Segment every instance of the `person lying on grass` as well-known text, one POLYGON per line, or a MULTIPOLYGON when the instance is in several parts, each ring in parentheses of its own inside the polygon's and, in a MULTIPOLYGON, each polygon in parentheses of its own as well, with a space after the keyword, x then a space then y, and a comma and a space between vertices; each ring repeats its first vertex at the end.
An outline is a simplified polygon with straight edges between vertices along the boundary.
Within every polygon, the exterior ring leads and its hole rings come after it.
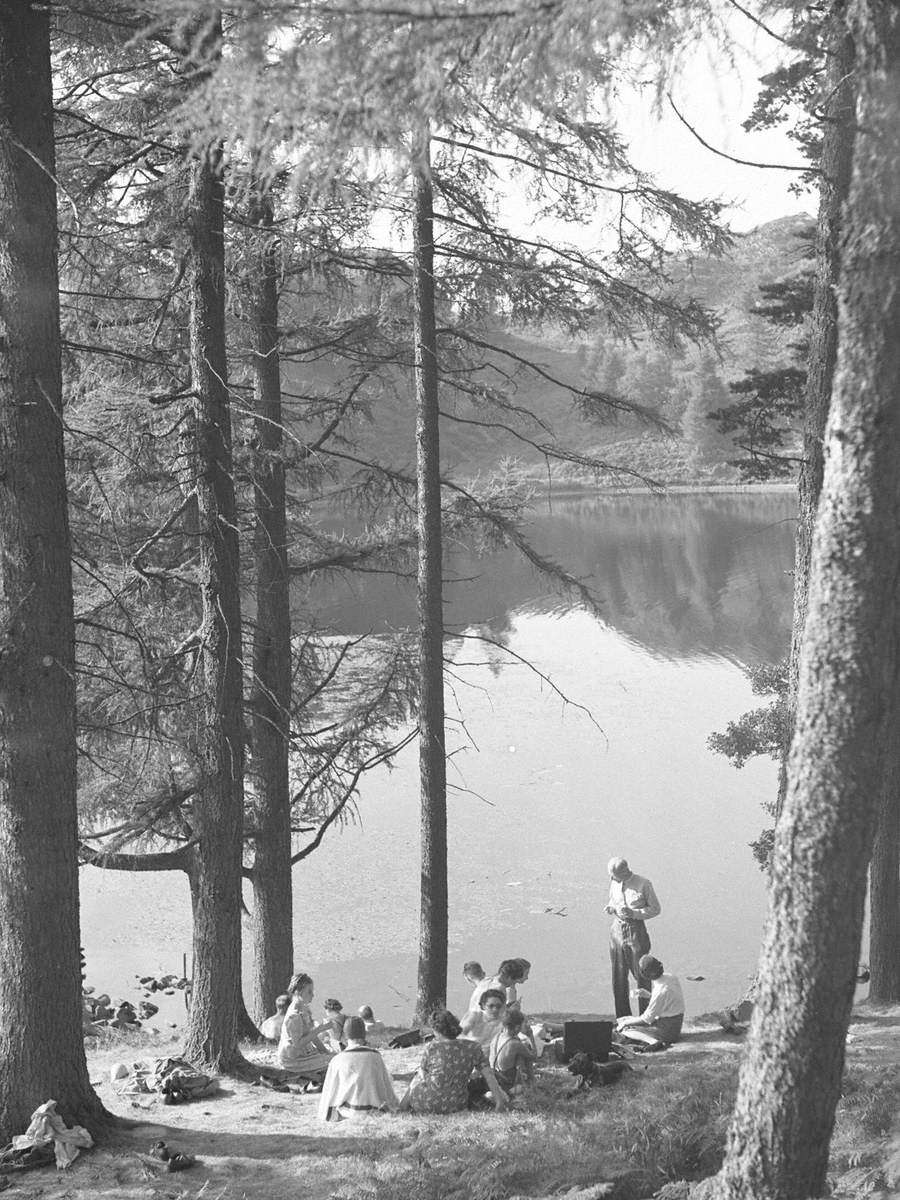
POLYGON ((469 1083, 473 1072, 479 1072, 482 1077, 496 1109, 503 1112, 508 1106, 508 1098, 499 1085, 480 1043, 459 1037, 462 1028, 456 1017, 447 1010, 439 1010, 433 1017, 431 1023, 435 1036, 434 1040, 426 1045, 417 1071, 400 1103, 400 1110, 420 1113, 449 1113, 463 1110, 468 1106, 470 1095, 469 1083))

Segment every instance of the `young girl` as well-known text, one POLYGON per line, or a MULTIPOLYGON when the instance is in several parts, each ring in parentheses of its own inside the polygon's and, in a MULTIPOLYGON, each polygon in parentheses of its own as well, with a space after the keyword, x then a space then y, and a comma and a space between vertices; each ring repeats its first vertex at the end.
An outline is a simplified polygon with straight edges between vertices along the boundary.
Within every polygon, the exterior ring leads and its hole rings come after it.
POLYGON ((277 1054, 277 1064, 287 1071, 294 1072, 315 1083, 321 1083, 329 1062, 333 1056, 322 1043, 319 1036, 331 1028, 330 1020, 315 1026, 311 1013, 310 1007, 314 994, 313 980, 309 975, 301 973, 293 975, 287 990, 291 998, 282 1026, 277 1054))
POLYGON ((347 1017, 343 1012, 341 1002, 336 999, 328 998, 324 1004, 324 1017, 330 1024, 330 1029, 324 1036, 324 1040, 328 1049, 338 1052, 344 1047, 344 1028, 347 1017))
POLYGON ((533 1046, 522 1037, 524 1018, 520 1011, 512 1008, 503 1019, 501 1031, 495 1037, 490 1047, 489 1062, 501 1087, 508 1092, 520 1081, 530 1083, 533 1079, 533 1064, 536 1056, 533 1046))

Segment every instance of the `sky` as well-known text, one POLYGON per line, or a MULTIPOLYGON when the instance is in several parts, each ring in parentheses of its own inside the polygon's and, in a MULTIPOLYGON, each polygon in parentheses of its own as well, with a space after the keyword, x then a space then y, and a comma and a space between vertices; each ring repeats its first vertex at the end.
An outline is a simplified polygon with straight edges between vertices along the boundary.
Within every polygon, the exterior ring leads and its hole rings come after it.
MULTIPOLYGON (((622 114, 622 132, 629 142, 634 162, 655 175, 657 182, 691 199, 714 198, 729 202, 725 218, 734 230, 743 232, 778 217, 804 212, 815 214, 818 200, 809 190, 798 196, 787 190, 798 178, 797 172, 737 165, 705 148, 664 103, 662 115, 655 115, 651 88, 646 95, 636 96, 622 114)), ((680 69, 671 89, 680 113, 706 142, 727 154, 750 161, 802 165, 803 159, 782 128, 748 133, 740 126, 752 109, 757 94, 759 77, 770 71, 789 54, 786 48, 736 11, 728 25, 735 40, 734 61, 730 63, 707 45, 699 44, 680 69)))

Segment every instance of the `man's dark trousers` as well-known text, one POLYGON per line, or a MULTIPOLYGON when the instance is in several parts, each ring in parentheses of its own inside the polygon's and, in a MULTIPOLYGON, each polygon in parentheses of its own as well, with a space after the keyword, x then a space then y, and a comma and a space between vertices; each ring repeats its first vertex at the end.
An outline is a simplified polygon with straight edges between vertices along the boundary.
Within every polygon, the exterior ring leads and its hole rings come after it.
MULTIPOLYGON (((651 943, 644 921, 614 918, 610 931, 610 953, 614 999, 616 1017, 631 1015, 630 992, 630 976, 634 977, 638 987, 649 990, 650 982, 640 974, 638 965, 640 957, 650 952, 651 943)), ((649 1000, 645 997, 640 997, 638 1011, 642 1014, 649 1000)))

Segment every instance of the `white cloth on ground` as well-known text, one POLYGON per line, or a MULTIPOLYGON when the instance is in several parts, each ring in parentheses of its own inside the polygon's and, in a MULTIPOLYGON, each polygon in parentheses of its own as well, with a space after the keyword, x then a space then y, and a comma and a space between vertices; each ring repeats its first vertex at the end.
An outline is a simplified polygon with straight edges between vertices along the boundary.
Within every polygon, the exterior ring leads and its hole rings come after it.
POLYGON ((29 1125, 25 1133, 12 1138, 12 1144, 15 1149, 24 1149, 53 1142, 57 1168, 62 1169, 67 1168, 78 1156, 80 1148, 88 1148, 93 1146, 93 1140, 89 1132, 81 1126, 67 1127, 56 1111, 56 1101, 51 1099, 40 1106, 34 1111, 29 1125))

